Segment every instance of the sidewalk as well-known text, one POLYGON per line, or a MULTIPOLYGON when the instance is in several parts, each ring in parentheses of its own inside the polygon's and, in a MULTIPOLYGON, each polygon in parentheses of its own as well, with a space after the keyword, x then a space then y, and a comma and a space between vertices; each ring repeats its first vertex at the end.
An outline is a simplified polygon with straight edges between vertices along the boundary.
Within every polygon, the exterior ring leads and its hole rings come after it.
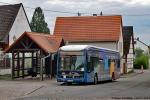
POLYGON ((129 73, 121 75, 120 78, 121 78, 134 77, 135 76, 143 73, 146 72, 148 70, 143 70, 143 71, 142 73, 142 70, 140 70, 136 69, 135 71, 134 69, 134 72, 129 73))

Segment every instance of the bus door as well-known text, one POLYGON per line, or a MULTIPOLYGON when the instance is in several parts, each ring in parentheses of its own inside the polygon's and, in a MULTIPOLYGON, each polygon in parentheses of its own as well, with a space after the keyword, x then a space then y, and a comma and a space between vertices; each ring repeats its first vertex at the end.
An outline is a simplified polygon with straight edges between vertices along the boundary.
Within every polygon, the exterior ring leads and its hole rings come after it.
POLYGON ((88 67, 87 72, 88 74, 87 75, 88 77, 87 78, 89 82, 93 82, 94 80, 94 78, 95 74, 99 75, 99 66, 100 68, 99 58, 97 57, 90 56, 88 59, 88 67))
POLYGON ((110 65, 110 77, 112 77, 113 73, 114 71, 115 73, 115 64, 114 60, 111 60, 110 65))
POLYGON ((93 82, 94 80, 93 81, 94 73, 93 61, 93 57, 89 56, 88 55, 87 67, 87 71, 86 78, 87 82, 93 82))
POLYGON ((105 60, 101 59, 99 61, 99 79, 100 81, 104 80, 105 76, 105 73, 104 70, 105 72, 104 67, 104 61, 105 60))

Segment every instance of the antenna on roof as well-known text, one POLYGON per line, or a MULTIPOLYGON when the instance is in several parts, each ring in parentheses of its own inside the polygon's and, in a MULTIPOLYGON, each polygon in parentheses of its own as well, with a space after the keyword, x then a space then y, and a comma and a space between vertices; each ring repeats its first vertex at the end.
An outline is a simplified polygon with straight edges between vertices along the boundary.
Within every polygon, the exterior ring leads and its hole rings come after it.
POLYGON ((103 14, 101 10, 100 15, 101 17, 103 14))
POLYGON ((78 12, 77 15, 80 16, 81 16, 81 13, 78 12))

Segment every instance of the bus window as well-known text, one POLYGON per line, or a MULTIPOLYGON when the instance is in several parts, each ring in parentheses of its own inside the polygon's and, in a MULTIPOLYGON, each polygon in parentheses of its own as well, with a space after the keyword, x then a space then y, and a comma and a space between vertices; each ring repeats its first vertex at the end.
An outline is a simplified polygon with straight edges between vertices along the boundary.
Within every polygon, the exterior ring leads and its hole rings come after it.
POLYGON ((89 55, 88 57, 87 66, 87 72, 91 72, 92 70, 92 59, 89 55))
POLYGON ((114 59, 115 67, 116 68, 120 68, 120 61, 118 59, 114 59))
POLYGON ((107 70, 109 69, 109 59, 107 58, 105 59, 104 60, 104 69, 107 70))
POLYGON ((88 57, 87 70, 89 72, 94 71, 94 69, 96 69, 99 65, 99 58, 97 57, 89 57, 91 56, 88 57))
POLYGON ((120 68, 120 60, 118 58, 117 63, 117 68, 120 68))
POLYGON ((93 64, 94 70, 95 72, 99 72, 99 58, 97 57, 93 57, 93 64))
POLYGON ((108 59, 108 67, 110 68, 111 63, 111 59, 108 59))
POLYGON ((67 70, 76 71, 74 70, 79 71, 84 71, 84 64, 83 60, 84 62, 84 57, 81 55, 68 55, 70 56, 66 55, 68 56, 61 56, 61 57, 60 61, 61 59, 60 63, 61 65, 60 70, 63 71, 67 71, 65 70, 69 71, 67 70))
POLYGON ((63 59, 62 57, 61 64, 62 64, 61 67, 62 71, 63 69, 69 70, 70 68, 70 63, 71 61, 69 57, 64 57, 63 59), (63 67, 64 65, 64 68, 63 67))

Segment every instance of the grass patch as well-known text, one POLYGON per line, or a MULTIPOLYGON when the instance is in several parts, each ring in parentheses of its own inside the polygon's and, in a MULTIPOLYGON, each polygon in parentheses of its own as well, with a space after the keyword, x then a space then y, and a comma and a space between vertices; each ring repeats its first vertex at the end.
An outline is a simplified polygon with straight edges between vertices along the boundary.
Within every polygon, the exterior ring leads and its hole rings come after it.
POLYGON ((4 75, 0 75, 0 80, 11 80, 11 75, 10 74, 6 74, 4 75))

